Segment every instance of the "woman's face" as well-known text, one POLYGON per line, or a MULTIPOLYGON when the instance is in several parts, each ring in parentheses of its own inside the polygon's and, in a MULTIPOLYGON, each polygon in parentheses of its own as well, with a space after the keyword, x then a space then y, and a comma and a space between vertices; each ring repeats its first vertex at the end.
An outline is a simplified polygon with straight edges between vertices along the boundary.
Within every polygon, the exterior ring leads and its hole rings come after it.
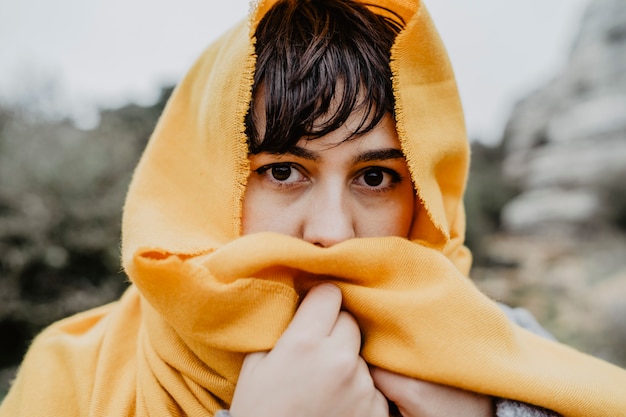
POLYGON ((408 237, 413 218, 415 194, 405 157, 401 151, 393 118, 387 114, 374 129, 354 139, 344 141, 350 134, 349 126, 358 120, 355 116, 339 129, 321 138, 309 141, 300 140, 295 147, 285 154, 260 153, 250 156, 251 170, 243 203, 242 231, 244 235, 264 231, 270 231, 289 235, 323 247, 329 247, 350 238, 361 237, 391 236, 408 237))

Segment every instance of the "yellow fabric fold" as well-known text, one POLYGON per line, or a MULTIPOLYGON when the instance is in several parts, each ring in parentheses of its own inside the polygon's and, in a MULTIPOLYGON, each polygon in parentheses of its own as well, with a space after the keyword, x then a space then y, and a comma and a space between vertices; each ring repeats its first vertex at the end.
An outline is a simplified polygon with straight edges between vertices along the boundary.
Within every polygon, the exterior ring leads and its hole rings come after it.
POLYGON ((147 249, 138 253, 130 271, 141 294, 133 286, 120 302, 62 321, 39 336, 20 373, 18 388, 3 406, 3 415, 208 415, 230 403, 244 353, 271 348, 290 321, 300 297, 311 287, 321 282, 333 282, 342 289, 345 309, 354 315, 363 333, 362 355, 368 363, 406 375, 546 407, 567 416, 626 416, 625 370, 535 335, 509 322, 494 302, 485 297, 442 253, 397 237, 348 240, 331 248, 320 248, 294 238, 266 233, 239 238, 210 253, 191 257, 147 249), (39 378, 51 378, 56 382, 48 389, 40 389, 39 378), (50 412, 41 414, 41 404, 48 404, 50 412))
POLYGON ((368 363, 407 375, 495 396, 513 399, 549 408, 566 416, 626 416, 626 372, 619 368, 528 332, 512 324, 496 304, 485 296, 441 253, 400 238, 374 238, 350 240, 329 248, 321 248, 293 238, 275 234, 264 233, 240 238, 209 254, 183 260, 179 256, 151 251, 138 253, 133 275, 145 298, 198 357, 198 365, 215 363, 215 352, 248 352, 270 349, 288 324, 299 298, 311 287, 322 282, 333 282, 341 288, 344 296, 343 308, 354 315, 363 333, 362 355, 368 363), (155 274, 159 274, 158 287, 147 288, 144 279, 153 283, 155 274), (181 294, 180 298, 163 294, 181 294))
POLYGON ((35 340, 1 409, 0 416, 117 416, 208 415, 230 404, 245 352, 271 349, 292 318, 302 296, 316 283, 333 282, 342 289, 345 309, 355 316, 363 335, 362 355, 370 364, 410 376, 546 407, 567 417, 626 416, 626 371, 552 341, 544 340, 510 323, 494 302, 478 291, 467 277, 472 257, 463 244, 465 223, 462 201, 468 166, 468 147, 460 102, 451 66, 435 29, 422 2, 413 0, 368 1, 398 12, 407 23, 392 49, 392 68, 398 132, 417 194, 415 216, 409 239, 390 237, 347 240, 330 248, 320 248, 294 238, 268 233, 240 237, 241 206, 248 170, 244 117, 249 106, 254 68, 254 27, 274 1, 254 2, 249 21, 239 24, 207 49, 174 92, 135 172, 123 213, 123 264, 133 284, 119 302, 63 320, 47 329, 35 340))

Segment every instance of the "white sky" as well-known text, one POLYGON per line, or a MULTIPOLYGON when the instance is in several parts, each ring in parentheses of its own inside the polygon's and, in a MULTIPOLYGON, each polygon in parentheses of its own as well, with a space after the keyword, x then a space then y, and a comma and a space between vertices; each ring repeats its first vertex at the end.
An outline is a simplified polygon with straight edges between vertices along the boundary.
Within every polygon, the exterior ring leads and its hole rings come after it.
MULTIPOLYGON (((246 0, 0 0, 0 100, 24 100, 47 88, 54 93, 52 103, 58 113, 70 111, 87 121, 95 106, 114 107, 130 101, 147 104, 154 100, 161 84, 179 80, 205 46, 238 20, 246 16, 249 7, 246 0)), ((514 102, 555 75, 563 66, 588 0, 427 0, 427 4, 445 42, 455 68, 471 136, 492 142, 498 139, 514 102)))

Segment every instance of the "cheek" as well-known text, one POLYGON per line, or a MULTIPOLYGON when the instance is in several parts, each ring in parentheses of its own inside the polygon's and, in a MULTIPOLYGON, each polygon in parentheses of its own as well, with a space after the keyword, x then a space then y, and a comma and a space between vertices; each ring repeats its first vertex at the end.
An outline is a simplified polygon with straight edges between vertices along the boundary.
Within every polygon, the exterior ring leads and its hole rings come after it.
POLYGON ((416 195, 411 182, 409 182, 404 184, 398 195, 396 202, 396 209, 395 213, 396 217, 397 228, 395 236, 408 238, 410 233, 414 218, 415 210, 415 203, 416 195))
POLYGON ((392 197, 383 204, 379 204, 366 207, 358 214, 357 225, 357 237, 373 237, 394 236, 408 238, 413 223, 415 199, 412 187, 392 197))
POLYGON ((388 234, 395 236, 408 238, 411 228, 413 222, 415 201, 415 196, 411 188, 410 192, 406 193, 399 199, 395 202, 393 210, 393 225, 389 226, 393 228, 393 232, 388 234))
POLYGON ((250 181, 246 188, 243 201, 242 210, 242 235, 266 231, 293 235, 294 216, 290 215, 289 206, 282 200, 266 190, 263 190, 261 186, 254 181, 250 181))
POLYGON ((259 215, 259 209, 264 208, 264 201, 260 198, 261 196, 257 191, 255 181, 249 178, 242 204, 242 214, 241 223, 242 235, 254 233, 260 224, 262 219, 259 215))
POLYGON ((271 227, 268 223, 268 216, 265 214, 271 205, 271 201, 267 201, 264 197, 262 193, 255 192, 254 187, 250 184, 249 184, 244 195, 242 213, 242 235, 245 235, 266 230, 271 227))

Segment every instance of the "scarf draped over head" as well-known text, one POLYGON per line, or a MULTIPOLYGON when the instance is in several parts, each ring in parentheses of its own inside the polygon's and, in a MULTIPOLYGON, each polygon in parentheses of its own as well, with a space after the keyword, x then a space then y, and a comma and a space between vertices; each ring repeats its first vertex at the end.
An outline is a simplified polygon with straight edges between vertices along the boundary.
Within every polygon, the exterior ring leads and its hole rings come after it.
POLYGON ((452 70, 443 46, 423 4, 416 0, 366 1, 396 11, 407 23, 391 50, 397 129, 417 193, 415 217, 409 239, 393 237, 352 239, 324 249, 294 238, 266 232, 240 237, 242 200, 249 171, 244 121, 250 102, 255 60, 253 36, 256 25, 274 1, 254 3, 249 19, 228 32, 206 50, 172 95, 135 172, 124 210, 123 229, 123 266, 134 284, 119 302, 67 319, 51 327, 34 342, 0 415, 41 415, 42 403, 50 415, 207 415, 230 404, 243 358, 249 352, 271 349, 291 320, 301 298, 315 284, 332 281, 342 289, 345 309, 357 319, 363 335, 362 357, 372 365, 417 378, 546 407, 567 416, 626 416, 626 371, 530 333, 509 322, 494 302, 477 290, 467 276, 472 258, 463 245, 465 222, 462 200, 468 168, 468 147, 460 102, 452 70), (56 381, 42 387, 41 381, 56 381))

